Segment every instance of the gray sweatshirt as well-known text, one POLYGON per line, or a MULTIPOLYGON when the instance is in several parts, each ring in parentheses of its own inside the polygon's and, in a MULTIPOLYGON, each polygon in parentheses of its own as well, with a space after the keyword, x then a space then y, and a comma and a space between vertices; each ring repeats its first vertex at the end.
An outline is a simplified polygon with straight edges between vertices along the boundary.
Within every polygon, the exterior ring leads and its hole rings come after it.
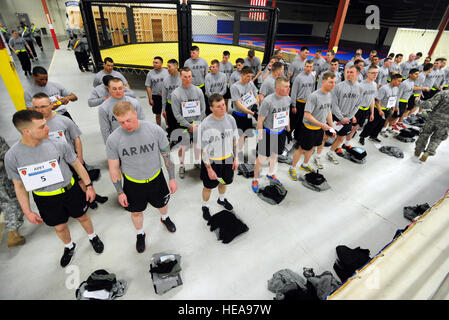
POLYGON ((200 121, 204 119, 205 115, 205 111, 206 107, 203 92, 197 87, 192 84, 189 88, 187 88, 181 85, 172 92, 171 97, 172 105, 172 109, 174 116, 178 122, 184 127, 189 128, 194 121, 200 121), (187 102, 199 101, 200 105, 200 116, 192 116, 184 117, 182 110, 183 104, 187 102))
POLYGON ((292 105, 295 106, 296 104, 296 100, 298 99, 306 101, 310 95, 314 90, 315 81, 315 77, 313 73, 307 74, 303 71, 297 75, 293 82, 291 91, 292 105))
POLYGON ((174 90, 180 86, 181 86, 181 80, 179 74, 175 75, 168 74, 164 79, 164 80, 162 84, 162 110, 165 111, 167 102, 171 103, 171 95, 174 90))
MULTIPOLYGON (((98 106, 104 102, 104 97, 108 96, 110 93, 108 89, 103 85, 105 84, 101 84, 94 88, 88 100, 88 103, 89 107, 94 107, 98 106)), ((132 90, 125 87, 125 96, 130 96, 128 97, 136 98, 135 94, 132 90)))
POLYGON ((362 91, 360 83, 357 82, 353 83, 349 80, 345 80, 337 85, 331 93, 332 99, 332 113, 336 116, 338 120, 342 120, 346 118, 350 119, 354 117, 357 112, 359 108, 362 96, 362 91))
POLYGON ((206 75, 205 80, 205 90, 206 96, 210 97, 212 94, 217 93, 222 95, 222 96, 226 93, 227 89, 227 79, 226 75, 222 72, 218 72, 214 74, 210 72, 206 75))

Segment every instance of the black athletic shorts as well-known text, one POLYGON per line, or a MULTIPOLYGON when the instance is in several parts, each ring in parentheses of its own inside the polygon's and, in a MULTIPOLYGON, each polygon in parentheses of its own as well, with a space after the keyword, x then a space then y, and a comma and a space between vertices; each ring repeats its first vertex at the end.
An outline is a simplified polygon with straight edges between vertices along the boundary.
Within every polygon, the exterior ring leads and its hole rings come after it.
POLYGON ((415 101, 416 97, 412 94, 409 99, 408 102, 407 106, 407 110, 412 110, 415 106, 415 101))
MULTIPOLYGON (((314 147, 320 146, 322 144, 324 136, 324 130, 320 128, 321 129, 314 130, 306 128, 304 124, 302 124, 301 139, 299 142, 301 149, 308 151, 312 149, 314 147)), ((331 134, 330 131, 326 131, 326 135, 328 136, 332 136, 332 132, 331 134)))
POLYGON ((155 208, 161 208, 168 204, 170 197, 170 192, 163 174, 162 169, 158 176, 148 183, 139 183, 133 182, 124 177, 124 183, 123 190, 127 197, 129 206, 124 208, 130 212, 143 212, 146 208, 148 203, 155 208))
POLYGON ((88 204, 85 193, 82 190, 77 182, 74 182, 71 188, 65 192, 57 195, 49 196, 42 196, 36 195, 33 191, 33 198, 43 222, 47 225, 53 227, 58 225, 67 223, 69 218, 69 217, 78 218, 84 215, 88 209, 88 204))
POLYGON ((237 128, 241 130, 242 130, 243 133, 248 133, 247 136, 252 136, 252 128, 253 130, 252 118, 248 118, 246 113, 245 116, 236 114, 237 113, 233 112, 232 115, 236 121, 237 128), (249 129, 251 129, 247 132, 245 132, 249 129))
POLYGON ((368 120, 370 115, 370 110, 369 108, 366 110, 359 109, 356 114, 355 117, 359 126, 363 126, 367 118, 368 120))
POLYGON ((264 128, 263 133, 263 139, 258 141, 256 148, 256 154, 268 157, 273 153, 277 154, 277 155, 281 154, 284 150, 287 135, 287 131, 284 129, 283 133, 278 134, 274 133, 268 133, 267 129, 264 128))
POLYGON ((392 118, 398 118, 402 116, 407 108, 407 102, 405 102, 399 101, 399 112, 395 111, 396 112, 393 112, 392 118))
POLYGON ((162 110, 162 97, 159 95, 152 95, 153 102, 154 102, 152 106, 152 112, 155 114, 161 114, 162 110))
MULTIPOLYGON (((224 160, 211 160, 211 166, 219 178, 221 178, 223 183, 224 182, 227 186, 233 182, 234 172, 232 168, 233 156, 224 160)), ((214 189, 219 185, 220 181, 218 180, 211 180, 208 175, 206 166, 202 160, 201 165, 201 170, 200 177, 203 182, 203 186, 208 189, 214 189)))
POLYGON ((230 89, 228 85, 225 95, 222 97, 225 99, 229 99, 231 98, 230 89))
MULTIPOLYGON (((352 119, 348 119, 351 121, 347 124, 344 124, 342 128, 338 131, 337 130, 337 135, 340 136, 344 136, 348 135, 351 131, 353 126, 352 121, 352 119)), ((339 122, 338 121, 340 120, 333 115, 332 114, 333 121, 339 122)))

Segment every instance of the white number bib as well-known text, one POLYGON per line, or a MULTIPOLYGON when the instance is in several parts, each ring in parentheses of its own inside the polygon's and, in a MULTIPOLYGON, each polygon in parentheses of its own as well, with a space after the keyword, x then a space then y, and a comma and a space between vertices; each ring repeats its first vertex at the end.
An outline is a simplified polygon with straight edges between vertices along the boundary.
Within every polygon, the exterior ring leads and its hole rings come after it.
POLYGON ((253 91, 248 92, 248 93, 241 97, 241 103, 247 108, 251 107, 253 105, 258 101, 252 92, 253 91))
POLYGON ((392 108, 396 106, 396 103, 397 97, 389 97, 388 100, 387 104, 387 108, 392 108))
POLYGON ((200 102, 198 101, 190 101, 188 102, 183 102, 181 103, 182 109, 182 115, 184 118, 187 117, 200 116, 201 114, 200 102))
POLYGON ((289 117, 288 115, 288 111, 284 111, 282 112, 278 112, 274 114, 273 121, 273 129, 277 129, 281 127, 286 127, 288 124, 289 117))
POLYGON ((64 131, 62 130, 56 130, 58 131, 49 132, 49 139, 50 139, 54 141, 60 141, 67 142, 67 140, 64 134, 64 131))
POLYGON ((26 190, 30 191, 34 190, 48 186, 62 182, 64 180, 61 172, 60 167, 56 159, 51 160, 43 162, 38 164, 34 164, 26 167, 18 168, 18 171, 26 190))

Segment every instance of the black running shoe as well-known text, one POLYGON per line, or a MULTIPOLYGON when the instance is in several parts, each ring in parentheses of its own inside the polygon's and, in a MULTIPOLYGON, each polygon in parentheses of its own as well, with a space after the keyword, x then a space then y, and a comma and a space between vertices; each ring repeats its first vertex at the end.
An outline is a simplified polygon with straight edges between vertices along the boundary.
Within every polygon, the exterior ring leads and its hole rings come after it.
POLYGON ((203 216, 203 217, 206 221, 210 221, 209 220, 211 217, 211 215, 208 207, 204 206, 202 206, 203 216))
POLYGON ((142 236, 142 234, 137 234, 136 249, 138 253, 140 253, 144 252, 146 248, 145 243, 145 239, 146 235, 145 232, 142 236))
POLYGON ((365 145, 365 138, 364 137, 360 137, 359 139, 359 143, 362 145, 365 145))
POLYGON ((70 249, 69 250, 66 246, 64 249, 64 252, 62 257, 60 261, 60 264, 63 268, 67 266, 70 262, 75 252, 76 245, 77 244, 73 243, 73 247, 70 249))
POLYGON ((100 203, 102 204, 108 201, 108 197, 104 197, 100 195, 96 194, 95 199, 95 201, 100 203))
POLYGON ((104 249, 104 245, 100 239, 99 238, 97 234, 92 240, 89 240, 93 248, 96 253, 100 254, 102 253, 104 249))
POLYGON ((163 224, 164 224, 168 231, 173 233, 174 232, 176 231, 176 227, 174 223, 171 221, 169 217, 167 217, 164 221, 161 217, 160 220, 163 224))
POLYGON ((230 211, 233 210, 233 206, 229 203, 227 199, 225 197, 224 201, 222 201, 219 199, 217 199, 217 203, 225 207, 225 209, 230 211))

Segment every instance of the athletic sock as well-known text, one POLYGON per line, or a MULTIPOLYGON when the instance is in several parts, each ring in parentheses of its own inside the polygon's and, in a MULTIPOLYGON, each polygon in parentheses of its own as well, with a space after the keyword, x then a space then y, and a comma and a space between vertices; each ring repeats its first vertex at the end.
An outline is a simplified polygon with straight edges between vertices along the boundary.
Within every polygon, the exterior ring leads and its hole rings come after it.
POLYGON ((224 201, 225 199, 225 193, 221 194, 219 192, 219 199, 220 201, 224 201))
POLYGON ((144 229, 143 228, 138 230, 137 231, 138 236, 139 234, 143 235, 144 233, 144 229))
POLYGON ((93 240, 96 236, 95 232, 91 233, 93 234, 88 234, 89 240, 93 240))
POLYGON ((282 152, 282 156, 287 156, 287 150, 285 150, 282 152))
POLYGON ((169 214, 164 214, 166 215, 161 215, 161 219, 165 221, 169 216, 167 215, 169 214))
POLYGON ((71 249, 73 248, 74 244, 71 240, 70 243, 66 244, 65 245, 66 248, 71 249))
POLYGON ((209 201, 203 201, 202 206, 205 207, 209 208, 209 201))

